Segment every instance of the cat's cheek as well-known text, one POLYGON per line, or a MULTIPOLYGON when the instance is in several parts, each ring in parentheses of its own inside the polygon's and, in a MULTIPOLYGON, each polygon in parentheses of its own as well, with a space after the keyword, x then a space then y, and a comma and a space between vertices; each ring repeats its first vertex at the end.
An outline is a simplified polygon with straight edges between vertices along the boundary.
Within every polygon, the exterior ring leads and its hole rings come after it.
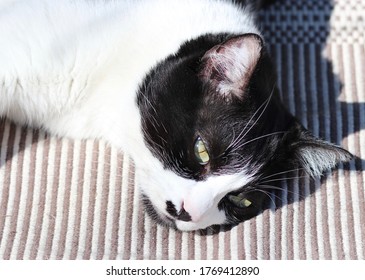
POLYGON ((213 225, 219 225, 226 224, 227 222, 226 216, 224 211, 221 211, 216 208, 209 213, 209 215, 204 216, 200 221, 195 223, 193 222, 186 222, 177 220, 175 223, 178 230, 185 231, 192 231, 196 230, 205 229, 213 225))

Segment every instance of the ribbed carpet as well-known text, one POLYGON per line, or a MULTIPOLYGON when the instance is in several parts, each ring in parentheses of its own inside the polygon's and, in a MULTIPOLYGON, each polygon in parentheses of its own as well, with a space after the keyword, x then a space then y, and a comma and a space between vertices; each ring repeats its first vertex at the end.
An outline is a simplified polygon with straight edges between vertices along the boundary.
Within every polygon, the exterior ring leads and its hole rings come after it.
POLYGON ((286 0, 271 7, 262 13, 263 29, 278 69, 279 83, 283 93, 283 99, 293 113, 315 134, 345 147, 359 158, 329 174, 323 179, 310 182, 308 178, 296 178, 283 182, 283 191, 274 193, 271 208, 255 218, 243 223, 229 231, 222 231, 218 234, 203 236, 196 233, 183 233, 161 227, 155 224, 144 214, 135 185, 139 182, 130 159, 118 154, 116 150, 100 142, 57 139, 40 132, 20 128, 6 121, 0 121, 0 259, 365 259, 365 128, 365 0, 338 0, 333 2, 325 0, 286 0))

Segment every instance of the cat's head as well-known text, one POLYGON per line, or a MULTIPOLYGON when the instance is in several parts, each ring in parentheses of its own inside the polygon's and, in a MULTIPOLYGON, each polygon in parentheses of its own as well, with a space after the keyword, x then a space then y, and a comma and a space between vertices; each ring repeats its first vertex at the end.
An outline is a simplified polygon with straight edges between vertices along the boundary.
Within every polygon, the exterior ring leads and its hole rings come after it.
POLYGON ((143 137, 150 154, 141 158, 140 182, 147 210, 156 220, 181 230, 190 230, 203 229, 213 225, 236 224, 258 213, 262 202, 269 191, 267 179, 294 169, 304 169, 309 175, 316 176, 333 167, 339 162, 349 160, 352 154, 339 147, 313 137, 282 105, 276 84, 275 71, 261 37, 255 34, 235 35, 220 34, 204 36, 186 43, 176 54, 172 55, 158 65, 149 73, 140 89, 137 102, 140 110, 143 137))

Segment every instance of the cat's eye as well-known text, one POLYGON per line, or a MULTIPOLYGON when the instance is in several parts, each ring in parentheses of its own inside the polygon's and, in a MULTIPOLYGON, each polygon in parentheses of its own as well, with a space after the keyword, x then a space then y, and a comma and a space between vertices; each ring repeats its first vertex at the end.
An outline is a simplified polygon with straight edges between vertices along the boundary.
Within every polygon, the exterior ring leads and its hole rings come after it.
POLYGON ((240 208, 245 208, 249 207, 252 203, 251 201, 244 197, 245 196, 241 193, 237 195, 228 195, 228 200, 236 206, 240 208))
POLYGON ((203 140, 199 137, 198 137, 195 142, 194 147, 194 153, 196 158, 199 163, 199 164, 204 165, 208 164, 210 160, 209 154, 207 150, 206 146, 203 140))

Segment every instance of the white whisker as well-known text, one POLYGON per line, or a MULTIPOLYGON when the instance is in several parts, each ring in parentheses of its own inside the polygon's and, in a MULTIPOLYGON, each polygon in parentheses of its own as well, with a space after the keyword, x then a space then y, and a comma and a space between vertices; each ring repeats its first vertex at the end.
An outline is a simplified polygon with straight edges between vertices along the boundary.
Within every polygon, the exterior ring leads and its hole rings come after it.
POLYGON ((237 141, 238 142, 247 135, 259 120, 262 116, 265 111, 266 111, 267 107, 271 100, 275 87, 276 84, 274 84, 273 88, 269 96, 259 107, 252 116, 244 128, 240 133, 236 139, 231 143, 227 149, 229 149, 237 145, 237 141), (263 110, 262 111, 258 117, 246 132, 246 129, 253 119, 263 106, 264 106, 263 110))
MULTIPOLYGON (((264 184, 266 185, 258 185, 256 186, 262 188, 266 189, 277 190, 284 192, 287 192, 294 195, 298 194, 297 192, 289 190, 286 188, 281 188, 276 186, 268 185, 264 184)), ((299 194, 300 197, 304 198, 305 197, 299 194)))
POLYGON ((286 133, 288 131, 277 131, 279 132, 275 132, 263 135, 255 138, 243 143, 240 145, 234 148, 232 151, 235 151, 242 148, 244 146, 250 143, 258 140, 264 138, 268 137, 273 135, 286 133))
POLYGON ((283 174, 284 174, 296 171, 304 170, 304 168, 295 168, 297 169, 293 169, 280 172, 266 176, 261 178, 262 179, 264 180, 269 178, 283 174))
POLYGON ((279 181, 288 180, 299 179, 303 178, 307 178, 307 176, 297 176, 295 177, 286 177, 274 179, 263 181, 259 182, 261 183, 265 183, 279 181))
POLYGON ((276 209, 276 204, 273 198, 271 197, 273 196, 278 199, 281 200, 279 197, 272 193, 264 190, 255 188, 255 189, 250 190, 244 193, 249 193, 251 192, 258 191, 262 193, 263 193, 268 196, 272 203, 274 204, 274 205, 276 209))

